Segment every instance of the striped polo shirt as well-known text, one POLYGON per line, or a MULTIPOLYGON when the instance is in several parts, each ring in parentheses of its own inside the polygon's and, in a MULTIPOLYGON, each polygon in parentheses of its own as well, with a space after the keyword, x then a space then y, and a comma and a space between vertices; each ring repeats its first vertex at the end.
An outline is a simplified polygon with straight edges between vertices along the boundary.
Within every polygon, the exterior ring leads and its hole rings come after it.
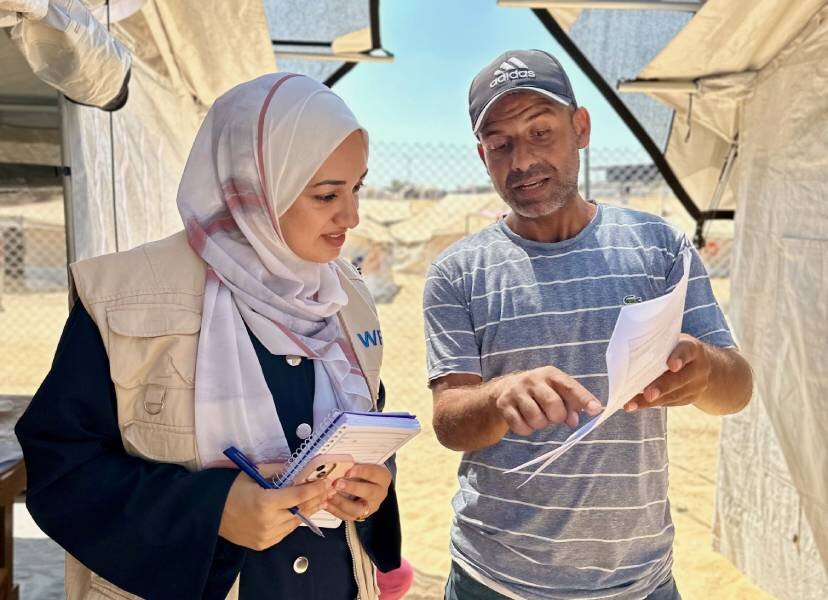
MULTIPOLYGON (((606 405, 608 392, 605 353, 619 311, 625 302, 653 299, 671 290, 683 274, 679 253, 690 247, 692 258, 682 331, 715 346, 734 346, 726 320, 715 299, 702 262, 684 234, 656 215, 600 204, 591 222, 575 237, 558 243, 541 243, 520 238, 502 220, 449 247, 429 268, 424 295, 429 380, 453 373, 476 373, 485 381, 509 373, 552 365, 571 375, 606 405)), ((619 412, 529 483, 519 488, 531 472, 503 473, 559 445, 572 431, 565 425, 550 427, 523 438, 510 432, 498 443, 478 451, 464 453, 459 469, 459 490, 453 500, 455 515, 451 533, 450 553, 472 576, 509 597, 533 599, 641 599, 670 578, 674 529, 669 511, 666 430, 667 409, 655 408, 628 413, 619 412)))

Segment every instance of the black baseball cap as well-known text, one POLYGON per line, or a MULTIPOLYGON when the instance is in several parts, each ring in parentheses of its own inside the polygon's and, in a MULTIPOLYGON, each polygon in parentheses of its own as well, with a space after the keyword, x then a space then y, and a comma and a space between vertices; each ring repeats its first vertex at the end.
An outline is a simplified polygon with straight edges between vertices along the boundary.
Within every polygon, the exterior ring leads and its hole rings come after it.
POLYGON ((472 82, 469 93, 469 110, 474 134, 478 133, 490 108, 502 97, 510 93, 524 91, 534 91, 567 106, 577 106, 571 83, 560 62, 553 55, 541 50, 516 50, 503 53, 478 73, 472 82))

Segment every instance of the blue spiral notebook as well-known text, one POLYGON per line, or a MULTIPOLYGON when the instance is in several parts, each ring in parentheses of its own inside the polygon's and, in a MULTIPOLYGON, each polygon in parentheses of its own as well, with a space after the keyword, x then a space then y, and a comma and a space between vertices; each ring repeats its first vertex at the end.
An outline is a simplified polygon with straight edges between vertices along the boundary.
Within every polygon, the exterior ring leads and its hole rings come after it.
MULTIPOLYGON (((291 485, 296 477, 314 457, 328 455, 349 455, 356 464, 382 464, 402 446, 420 432, 421 426, 415 416, 408 413, 389 413, 334 411, 296 451, 287 464, 281 476, 275 482, 279 488, 291 485)), ((341 520, 326 511, 320 511, 308 517, 317 527, 336 528, 341 524, 341 520)))
POLYGON ((407 413, 391 413, 334 411, 295 452, 288 462, 281 476, 276 482, 281 487, 291 485, 295 476, 316 456, 328 454, 350 455, 355 463, 382 464, 402 446, 420 432, 421 425, 414 415, 407 413))

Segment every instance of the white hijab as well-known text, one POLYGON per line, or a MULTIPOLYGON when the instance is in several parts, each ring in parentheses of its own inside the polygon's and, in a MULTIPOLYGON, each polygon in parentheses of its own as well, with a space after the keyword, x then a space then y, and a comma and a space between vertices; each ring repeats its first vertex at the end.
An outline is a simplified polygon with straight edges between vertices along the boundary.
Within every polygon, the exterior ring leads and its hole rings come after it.
POLYGON ((367 384, 349 341, 342 336, 336 313, 348 302, 333 263, 314 263, 298 257, 283 240, 278 219, 287 211, 321 165, 350 133, 361 129, 367 146, 367 135, 343 101, 327 87, 302 75, 279 73, 261 77, 233 88, 213 104, 200 128, 183 173, 177 200, 191 246, 208 264, 195 381, 195 425, 199 457, 203 468, 227 463, 222 451, 233 444, 258 463, 285 460, 289 454, 288 445, 246 326, 272 354, 315 358, 314 426, 318 425, 333 409, 367 410, 372 404, 367 384))

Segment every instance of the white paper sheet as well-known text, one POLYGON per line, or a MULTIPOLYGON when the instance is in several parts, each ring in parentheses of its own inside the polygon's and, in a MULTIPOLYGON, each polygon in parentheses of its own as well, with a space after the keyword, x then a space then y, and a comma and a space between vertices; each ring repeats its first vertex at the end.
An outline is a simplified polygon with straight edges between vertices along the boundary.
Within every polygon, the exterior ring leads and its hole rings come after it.
POLYGON ((690 266, 690 251, 685 251, 682 255, 683 275, 672 291, 660 297, 636 304, 626 305, 621 308, 606 352, 606 359, 609 387, 608 402, 603 412, 572 433, 559 447, 505 472, 512 473, 541 462, 541 466, 521 485, 525 484, 604 422, 653 381, 667 370, 666 362, 676 345, 681 331, 690 266))

